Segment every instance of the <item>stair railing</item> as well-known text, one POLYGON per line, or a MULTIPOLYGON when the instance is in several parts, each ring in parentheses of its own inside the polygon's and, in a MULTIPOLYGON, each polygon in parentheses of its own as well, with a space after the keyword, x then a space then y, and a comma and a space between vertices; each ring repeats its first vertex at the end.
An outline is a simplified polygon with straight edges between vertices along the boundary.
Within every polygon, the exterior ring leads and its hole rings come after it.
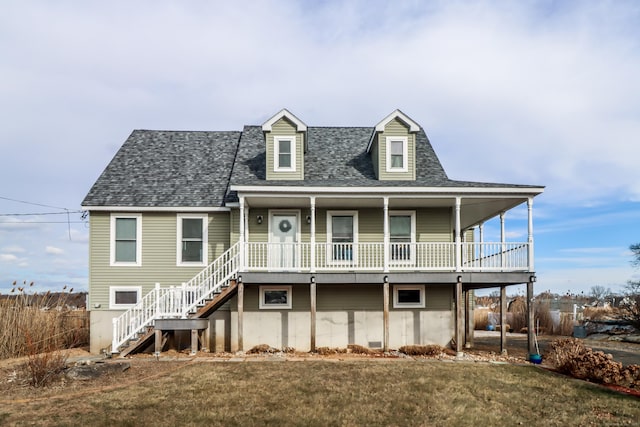
POLYGON ((221 289, 239 270, 240 243, 236 243, 189 281, 181 286, 161 287, 157 283, 155 288, 142 297, 139 302, 119 316, 113 319, 113 331, 111 353, 118 353, 120 346, 154 324, 155 319, 178 317, 186 318, 189 313, 213 294, 221 289))

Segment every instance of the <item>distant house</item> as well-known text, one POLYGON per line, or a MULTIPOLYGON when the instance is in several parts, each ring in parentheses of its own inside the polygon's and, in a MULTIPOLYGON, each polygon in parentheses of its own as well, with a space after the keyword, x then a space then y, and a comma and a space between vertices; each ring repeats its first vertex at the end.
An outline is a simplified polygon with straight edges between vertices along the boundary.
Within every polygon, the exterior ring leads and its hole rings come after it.
POLYGON ((91 351, 127 352, 149 344, 155 336, 158 351, 169 334, 179 330, 193 346, 216 351, 246 350, 257 344, 308 351, 320 346, 345 347, 349 344, 388 349, 411 344, 450 344, 460 352, 471 332, 468 298, 473 289, 527 283, 531 291, 534 274, 532 200, 544 190, 539 186, 456 181, 448 178, 422 127, 398 109, 371 127, 312 127, 284 109, 259 126, 245 126, 242 131, 165 131, 137 130, 132 133, 88 193, 82 204, 90 213, 89 306, 91 313, 91 351), (500 242, 483 242, 482 223, 524 203, 529 205, 528 239, 517 242, 506 242, 504 226, 500 242))

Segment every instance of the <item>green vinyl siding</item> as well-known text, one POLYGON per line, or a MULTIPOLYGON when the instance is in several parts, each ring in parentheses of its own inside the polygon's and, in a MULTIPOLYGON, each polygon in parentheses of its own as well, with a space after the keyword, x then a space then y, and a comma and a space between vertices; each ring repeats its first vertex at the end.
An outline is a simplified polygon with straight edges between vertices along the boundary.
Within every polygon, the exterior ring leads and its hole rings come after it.
POLYGON ((449 208, 430 208, 428 209, 421 209, 417 210, 416 221, 416 242, 452 242, 453 240, 451 225, 451 212, 449 208))
MULTIPOLYGON (((109 309, 109 287, 114 286, 142 286, 142 296, 148 293, 157 282, 164 286, 180 284, 189 280, 202 270, 203 266, 186 267, 177 265, 177 214, 169 212, 165 213, 141 213, 142 239, 141 266, 110 266, 110 236, 111 214, 107 212, 95 212, 90 213, 89 277, 90 297, 90 306, 93 310, 98 303, 101 309, 109 309)), ((229 213, 208 213, 208 264, 229 248, 229 213)))
POLYGON ((319 284, 317 287, 317 311, 363 310, 383 310, 383 289, 381 285, 363 285, 341 284, 319 284))
POLYGON ((304 180, 304 133, 297 132, 295 125, 290 122, 284 117, 272 125, 272 130, 265 135, 266 143, 266 180, 304 180), (275 171, 275 141, 274 137, 281 137, 292 136, 295 140, 295 171, 275 171))
POLYGON ((378 133, 377 138, 377 150, 376 154, 377 160, 377 165, 373 167, 378 169, 378 180, 415 180, 416 176, 415 163, 415 146, 416 142, 415 133, 410 133, 408 127, 396 118, 388 123, 383 132, 378 133), (387 172, 387 137, 407 137, 407 172, 387 172))
POLYGON ((358 211, 358 243, 374 243, 383 241, 384 220, 383 209, 362 209, 358 211))
POLYGON ((379 168, 380 170, 379 150, 378 146, 377 137, 375 137, 371 147, 371 159, 373 166, 376 179, 380 179, 379 168))
POLYGON ((441 285, 427 285, 425 291, 425 310, 442 311, 447 311, 452 310, 454 299, 454 290, 453 286, 441 285))
MULTIPOLYGON (((291 309, 282 308, 281 311, 300 311, 309 312, 311 306, 310 301, 310 289, 308 285, 291 285, 291 309)), ((260 311, 269 312, 278 311, 278 309, 259 309, 260 285, 252 284, 245 284, 244 291, 244 305, 243 307, 245 312, 253 312, 260 311)), ((237 311, 237 298, 233 298, 233 304, 232 309, 237 311)), ((278 285, 263 285, 267 287, 272 286, 278 287, 278 285)))

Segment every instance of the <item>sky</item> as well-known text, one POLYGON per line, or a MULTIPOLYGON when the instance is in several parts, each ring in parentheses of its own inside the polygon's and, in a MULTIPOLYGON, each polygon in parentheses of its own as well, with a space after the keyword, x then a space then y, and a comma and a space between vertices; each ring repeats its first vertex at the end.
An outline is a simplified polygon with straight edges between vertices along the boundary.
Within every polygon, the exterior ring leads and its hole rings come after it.
MULTIPOLYGON (((537 291, 588 293, 596 284, 617 291, 629 280, 640 280, 640 270, 632 268, 629 245, 640 241, 640 3, 635 1, 339 1, 329 0, 307 1, 58 1, 4 0, 0 5, 0 292, 6 292, 13 282, 35 282, 32 290, 88 289, 88 225, 80 212, 82 199, 133 129, 202 130, 241 130, 244 124, 260 124, 284 107, 311 126, 373 126, 397 107, 423 127, 451 179, 546 186, 545 192, 533 201, 537 291)), ((507 241, 526 241, 526 210, 525 206, 506 213, 507 241)), ((487 222, 485 241, 499 239, 499 222, 487 222)))

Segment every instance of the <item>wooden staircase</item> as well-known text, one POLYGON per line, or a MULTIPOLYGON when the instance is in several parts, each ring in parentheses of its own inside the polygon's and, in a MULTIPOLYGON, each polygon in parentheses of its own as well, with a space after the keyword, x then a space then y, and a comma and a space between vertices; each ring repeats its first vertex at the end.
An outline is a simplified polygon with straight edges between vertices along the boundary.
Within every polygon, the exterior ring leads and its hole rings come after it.
MULTIPOLYGON (((234 296, 237 292, 238 284, 236 279, 231 279, 227 284, 222 286, 219 292, 215 292, 210 299, 206 300, 204 305, 199 306, 196 311, 189 314, 189 318, 194 319, 202 319, 208 317, 220 308, 234 296)), ((127 344, 121 346, 119 356, 122 357, 142 351, 149 347, 154 342, 155 330, 154 326, 148 326, 145 331, 141 331, 136 338, 129 340, 127 344)), ((162 342, 158 348, 163 348, 167 340, 167 335, 163 333, 162 342)))

